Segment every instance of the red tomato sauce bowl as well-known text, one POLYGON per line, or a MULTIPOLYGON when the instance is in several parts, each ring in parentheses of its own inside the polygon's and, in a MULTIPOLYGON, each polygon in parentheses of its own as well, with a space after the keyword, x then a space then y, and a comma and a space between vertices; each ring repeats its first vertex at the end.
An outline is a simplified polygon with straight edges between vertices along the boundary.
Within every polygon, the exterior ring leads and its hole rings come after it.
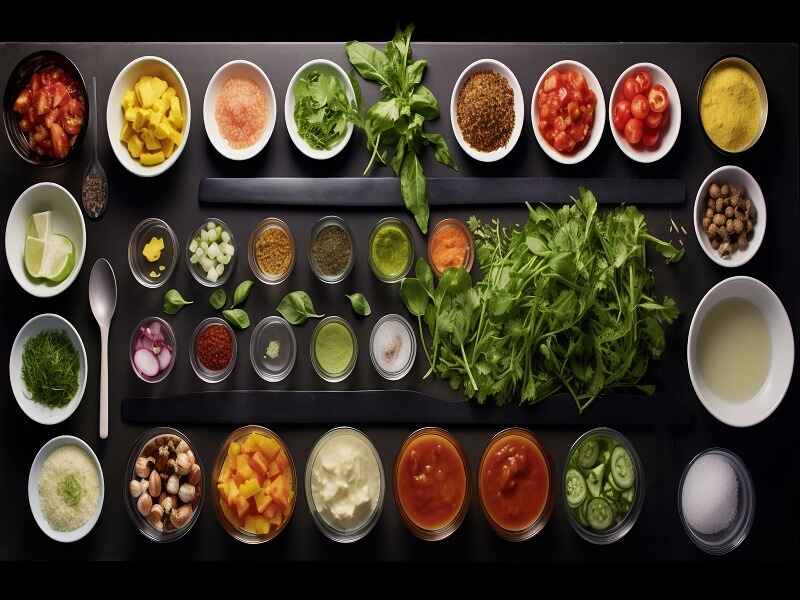
POLYGON ((483 454, 478 470, 478 497, 484 513, 489 523, 499 536, 509 541, 523 541, 531 538, 540 532, 548 522, 553 510, 553 466, 550 457, 533 433, 524 428, 512 427, 498 432, 490 441, 483 454))
POLYGON ((21 60, 11 72, 5 89, 3 101, 3 117, 6 133, 13 149, 23 160, 36 166, 52 167, 65 164, 77 153, 85 137, 90 115, 90 109, 85 82, 82 75, 75 64, 67 57, 57 52, 46 50, 31 54, 21 60), (21 93, 30 84, 34 74, 44 72, 49 69, 59 69, 75 84, 74 96, 82 105, 82 121, 76 134, 70 135, 69 147, 65 154, 59 157, 36 153, 29 136, 20 125, 22 115, 14 110, 14 106, 21 93))

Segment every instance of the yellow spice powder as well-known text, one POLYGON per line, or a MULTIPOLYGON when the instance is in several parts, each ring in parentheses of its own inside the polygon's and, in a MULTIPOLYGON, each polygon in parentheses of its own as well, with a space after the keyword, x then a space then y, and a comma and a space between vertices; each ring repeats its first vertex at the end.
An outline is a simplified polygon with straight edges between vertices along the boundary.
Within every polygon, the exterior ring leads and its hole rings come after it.
POLYGON ((740 151, 749 146, 758 134, 763 109, 761 97, 755 79, 744 69, 737 66, 722 66, 715 69, 710 73, 702 90, 700 111, 703 127, 713 142, 724 150, 732 152, 740 151))

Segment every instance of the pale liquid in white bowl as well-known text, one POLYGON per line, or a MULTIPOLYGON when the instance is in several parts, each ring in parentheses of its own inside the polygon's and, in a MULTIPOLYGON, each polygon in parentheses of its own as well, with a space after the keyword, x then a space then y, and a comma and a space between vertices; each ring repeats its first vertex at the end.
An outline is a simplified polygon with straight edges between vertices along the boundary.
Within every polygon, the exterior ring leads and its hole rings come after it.
POLYGON ((703 321, 698 334, 697 351, 698 363, 701 376, 712 392, 721 399, 730 402, 745 402, 755 397, 767 378, 771 360, 771 340, 768 327, 763 314, 755 305, 741 298, 728 298, 714 307, 703 321))

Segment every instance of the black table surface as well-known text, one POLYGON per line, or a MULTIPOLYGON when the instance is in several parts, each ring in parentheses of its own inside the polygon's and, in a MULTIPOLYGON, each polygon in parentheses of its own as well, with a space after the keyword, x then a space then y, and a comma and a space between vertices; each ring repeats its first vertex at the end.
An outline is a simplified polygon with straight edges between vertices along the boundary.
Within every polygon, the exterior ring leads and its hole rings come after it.
MULTIPOLYGON (((521 545, 501 541, 489 528, 474 493, 465 523, 451 538, 439 543, 420 542, 403 527, 389 487, 381 520, 369 536, 356 544, 342 545, 328 541, 315 528, 306 504, 302 476, 312 444, 327 428, 346 423, 316 420, 313 414, 298 415, 300 423, 275 426, 293 453, 300 475, 297 510, 286 530, 272 543, 250 548, 231 539, 218 523, 209 502, 193 530, 179 542, 181 559, 239 558, 284 561, 509 561, 546 563, 710 561, 687 539, 677 515, 676 489, 683 467, 697 452, 714 445, 738 452, 752 472, 758 501, 754 527, 745 543, 724 561, 783 561, 795 556, 798 541, 795 424, 799 415, 792 386, 778 410, 762 424, 746 429, 727 428, 707 413, 694 395, 686 369, 685 347, 691 314, 704 293, 715 283, 733 274, 755 276, 774 288, 793 320, 798 310, 798 254, 791 245, 800 216, 798 201, 798 50, 794 45, 701 44, 641 44, 419 43, 413 45, 416 55, 430 60, 425 80, 443 107, 444 116, 428 127, 445 135, 461 169, 456 175, 426 156, 424 164, 428 176, 574 177, 576 189, 585 177, 682 178, 687 188, 684 204, 645 209, 649 227, 657 235, 678 241, 668 230, 670 216, 686 227, 686 257, 679 265, 667 266, 654 259, 659 292, 676 296, 683 314, 668 335, 668 351, 647 377, 659 387, 652 398, 604 397, 580 417, 563 397, 521 412, 518 424, 532 428, 551 454, 560 474, 571 442, 587 428, 601 424, 619 428, 639 450, 646 473, 646 501, 638 523, 622 541, 607 547, 592 547, 571 530, 559 500, 549 524, 539 536, 521 545), (652 165, 634 164, 615 145, 608 126, 594 155, 577 166, 556 165, 536 145, 528 113, 517 147, 501 162, 487 165, 470 160, 458 147, 450 128, 448 109, 453 84, 465 65, 485 56, 501 60, 517 74, 528 105, 538 76, 552 63, 568 57, 582 62, 595 71, 607 98, 619 73, 632 63, 649 60, 668 70, 679 89, 683 115, 679 139, 667 157, 652 165), (753 261, 735 271, 714 265, 703 253, 694 237, 691 215, 696 189, 710 170, 729 162, 746 168, 760 182, 769 208, 769 232, 753 261), (769 119, 763 136, 753 150, 728 159, 706 144, 697 115, 697 87, 708 65, 726 54, 740 54, 752 60, 762 72, 769 94, 769 119)), ((22 292, 5 264, 0 268, 0 356, 6 361, 16 332, 32 315, 56 311, 76 325, 89 354, 89 377, 84 399, 74 415, 57 426, 36 425, 21 413, 6 382, 0 407, 0 468, 6 488, 0 513, 0 559, 49 558, 113 559, 175 557, 174 549, 146 541, 130 521, 123 506, 124 467, 134 441, 147 427, 122 421, 121 397, 133 395, 167 395, 207 389, 193 374, 184 349, 194 325, 213 312, 207 303, 208 290, 195 283, 182 261, 167 287, 176 287, 197 302, 170 319, 182 347, 174 372, 159 386, 144 385, 131 371, 127 347, 133 326, 145 316, 160 314, 162 291, 147 290, 134 281, 126 260, 127 240, 137 221, 154 215, 173 225, 181 244, 206 217, 217 216, 229 223, 241 244, 232 282, 251 277, 243 248, 254 222, 268 215, 282 216, 305 247, 312 222, 324 214, 312 207, 269 209, 261 207, 199 207, 197 193, 202 177, 312 177, 359 176, 367 160, 363 137, 357 133, 339 157, 323 162, 311 161, 294 148, 285 129, 282 107, 287 85, 294 71, 307 60, 323 57, 348 67, 341 43, 0 44, 0 81, 5 81, 14 65, 30 52, 51 47, 71 57, 87 79, 96 74, 101 116, 115 75, 132 59, 147 54, 162 56, 177 66, 189 87, 192 109, 191 131, 184 153, 168 172, 154 179, 138 178, 126 172, 113 155, 100 118, 101 159, 110 179, 111 206, 100 223, 87 222, 87 248, 82 270, 71 287, 54 299, 35 299, 22 292), (40 532, 26 506, 28 470, 36 452, 51 436, 74 434, 89 442, 102 462, 106 482, 104 509, 93 532, 77 544, 59 545, 40 532), (220 156, 205 137, 201 107, 207 82, 220 65, 237 57, 252 60, 268 72, 280 107, 275 131, 266 149, 250 161, 236 164, 220 156), (87 290, 90 267, 98 257, 109 258, 117 274, 119 298, 110 339, 110 437, 103 442, 98 436, 99 333, 89 311, 87 290)), ((370 328, 381 314, 404 311, 395 286, 381 284, 372 276, 362 251, 352 275, 341 285, 327 286, 316 281, 301 252, 296 269, 284 286, 256 286, 246 306, 254 322, 273 312, 281 296, 292 289, 306 289, 325 313, 343 315, 354 324, 362 348, 356 370, 344 384, 326 385, 315 375, 307 357, 312 323, 298 328, 298 360, 291 377, 280 385, 267 385, 257 377, 248 361, 249 331, 239 335, 240 359, 232 376, 214 389, 336 389, 413 388, 450 401, 459 398, 443 384, 420 381, 427 365, 421 352, 410 375, 395 385, 378 380, 365 350, 370 328), (354 318, 344 294, 361 290, 372 303, 373 315, 365 319, 354 318)), ((0 178, 4 224, 14 201, 26 187, 41 181, 57 181, 79 197, 81 177, 90 157, 90 143, 66 166, 44 171, 21 162, 4 139, 0 145, 0 178)), ((390 425, 375 415, 360 426, 376 444, 388 475, 402 440, 422 423, 413 414, 390 425)), ((487 441, 500 427, 490 413, 475 409, 473 421, 449 427, 465 448, 473 473, 487 441)), ((209 469, 231 425, 181 425, 209 469)), ((432 221, 447 216, 497 216, 507 224, 525 219, 524 207, 492 208, 488 197, 485 209, 432 210, 432 221)), ((413 228, 410 217, 399 211, 347 211, 347 217, 362 245, 372 223, 385 214, 398 214, 413 228)), ((424 239, 414 227, 417 254, 424 252, 424 239)), ((375 87, 363 84, 367 100, 375 99, 375 87)))

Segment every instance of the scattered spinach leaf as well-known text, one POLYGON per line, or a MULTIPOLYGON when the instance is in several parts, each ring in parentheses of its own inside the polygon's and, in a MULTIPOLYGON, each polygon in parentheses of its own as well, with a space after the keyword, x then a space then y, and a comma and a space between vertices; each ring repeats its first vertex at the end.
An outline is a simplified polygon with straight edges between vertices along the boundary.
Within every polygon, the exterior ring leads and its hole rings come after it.
POLYGON ((369 316, 371 313, 371 308, 367 300, 363 294, 359 293, 356 293, 345 296, 349 299, 355 313, 361 316, 369 316))
POLYGON ((305 322, 309 318, 322 318, 324 315, 316 313, 311 299, 307 293, 303 291, 296 291, 286 294, 277 307, 277 311, 292 325, 299 325, 305 322))
POLYGON ((247 329, 250 325, 250 321, 249 316, 246 311, 236 308, 232 309, 227 309, 222 312, 223 318, 233 326, 241 330, 247 329))
POLYGON ((218 288, 213 292, 209 298, 209 303, 215 310, 220 310, 224 307, 227 300, 227 295, 224 289, 218 288))
POLYGON ((164 294, 163 301, 163 311, 168 314, 173 315, 180 311, 185 305, 192 304, 193 301, 184 299, 180 292, 175 289, 170 289, 164 294))
POLYGON ((232 303, 230 308, 234 308, 244 303, 249 296, 251 290, 254 282, 250 279, 243 281, 235 288, 232 303))

